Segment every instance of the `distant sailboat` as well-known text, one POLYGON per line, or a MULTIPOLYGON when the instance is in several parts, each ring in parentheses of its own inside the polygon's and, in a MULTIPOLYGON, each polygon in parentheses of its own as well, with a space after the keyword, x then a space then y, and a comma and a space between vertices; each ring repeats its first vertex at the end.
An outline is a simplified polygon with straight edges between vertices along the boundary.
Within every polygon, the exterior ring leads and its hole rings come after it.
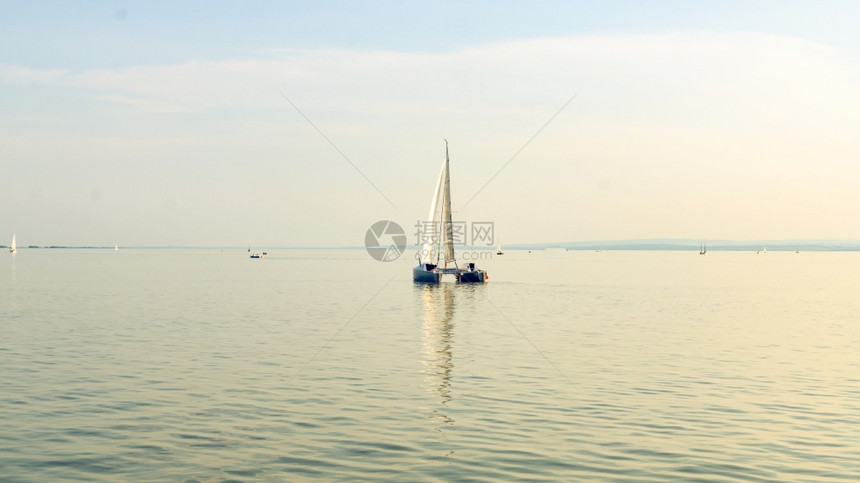
POLYGON ((706 246, 704 242, 701 245, 700 251, 699 254, 701 255, 705 255, 707 252, 706 246))
POLYGON ((419 264, 413 268, 413 281, 420 282, 439 283, 444 275, 453 275, 456 281, 462 283, 484 283, 488 278, 487 272, 476 268, 475 263, 468 263, 467 268, 460 268, 457 264, 454 253, 453 224, 452 218, 448 145, 446 139, 446 154, 433 196, 428 217, 428 222, 432 223, 434 227, 439 227, 440 236, 430 240, 425 241, 419 256, 419 264))
POLYGON ((504 253, 501 248, 501 244, 499 239, 497 250, 497 255, 503 255, 504 253))
POLYGON ((16 253, 17 249, 16 244, 16 236, 13 232, 13 235, 10 248, 9 249, 10 253, 16 253))
POLYGON ((115 244, 115 251, 116 251, 120 250, 118 248, 118 244, 115 244))

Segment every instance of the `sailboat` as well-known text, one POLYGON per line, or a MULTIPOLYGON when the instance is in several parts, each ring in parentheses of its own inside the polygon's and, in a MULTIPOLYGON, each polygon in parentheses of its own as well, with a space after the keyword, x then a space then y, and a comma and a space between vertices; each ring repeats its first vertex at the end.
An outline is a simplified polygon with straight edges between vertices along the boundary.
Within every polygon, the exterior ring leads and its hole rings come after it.
POLYGON ((707 252, 705 243, 703 242, 701 245, 700 251, 699 254, 701 255, 705 255, 707 252))
POLYGON ((466 267, 460 268, 457 263, 454 252, 453 229, 451 200, 448 143, 445 141, 446 154, 432 199, 428 216, 428 221, 439 228, 439 236, 425 241, 418 256, 419 264, 413 268, 413 280, 417 282, 439 283, 444 275, 452 275, 455 280, 460 283, 484 283, 489 277, 485 271, 477 269, 474 263, 468 263, 466 267))
POLYGON ((503 255, 504 253, 501 248, 501 244, 499 239, 497 250, 497 255, 503 255))
POLYGON ((9 249, 10 253, 14 253, 13 254, 17 251, 16 242, 16 237, 14 233, 13 234, 13 235, 10 248, 9 249))
POLYGON ((115 246, 114 250, 117 251, 119 250, 118 245, 119 244, 115 244, 115 246))

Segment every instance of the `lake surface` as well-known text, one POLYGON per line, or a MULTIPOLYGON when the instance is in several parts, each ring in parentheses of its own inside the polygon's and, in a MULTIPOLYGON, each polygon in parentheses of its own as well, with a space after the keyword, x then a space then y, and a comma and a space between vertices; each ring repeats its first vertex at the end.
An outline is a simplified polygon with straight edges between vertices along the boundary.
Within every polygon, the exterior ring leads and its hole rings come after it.
POLYGON ((94 480, 114 481, 451 480, 772 481, 859 481, 860 470, 860 253, 635 252, 515 251, 478 263, 489 270, 489 284, 424 286, 411 282, 411 258, 378 263, 361 250, 273 250, 269 258, 251 261, 244 250, 24 250, 0 256, 0 479, 7 481, 94 480))

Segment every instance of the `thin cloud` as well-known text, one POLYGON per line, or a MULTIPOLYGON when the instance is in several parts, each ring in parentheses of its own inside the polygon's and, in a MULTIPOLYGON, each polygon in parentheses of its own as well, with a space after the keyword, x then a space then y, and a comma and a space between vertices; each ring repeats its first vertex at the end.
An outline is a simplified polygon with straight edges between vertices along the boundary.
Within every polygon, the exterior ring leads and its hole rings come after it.
MULTIPOLYGON (((443 137, 451 140, 456 210, 523 145, 571 93, 581 90, 573 109, 564 110, 468 207, 468 217, 495 219, 510 241, 664 237, 708 232, 724 238, 802 237, 811 232, 830 238, 858 238, 857 228, 843 222, 860 202, 857 167, 860 93, 857 62, 849 53, 828 45, 789 37, 752 32, 732 33, 705 32, 651 35, 602 35, 536 39, 487 44, 444 53, 287 49, 252 58, 69 72, 0 64, 0 83, 45 84, 56 98, 17 99, 2 114, 4 148, 32 166, 37 159, 127 159, 128 147, 104 139, 135 139, 134 157, 145 167, 153 160, 172 159, 181 180, 200 173, 235 183, 235 158, 255 164, 248 173, 271 173, 268 179, 291 183, 288 190, 261 186, 263 177, 247 178, 246 202, 225 207, 224 219, 240 225, 260 196, 280 207, 279 217, 314 231, 313 215, 288 203, 273 203, 289 193, 307 200, 323 186, 341 196, 321 199, 331 225, 362 231, 368 204, 388 209, 347 170, 332 172, 338 154, 322 145, 313 129, 286 108, 276 89, 288 94, 407 216, 423 216, 431 184, 424 177, 438 169, 443 137), (10 121, 37 114, 57 116, 54 123, 10 121), (767 214, 752 220, 737 213, 758 213, 747 206, 767 207, 767 214), (116 105, 153 115, 124 117, 116 105), (797 213, 816 213, 814 222, 797 223, 797 213)), ((308 243, 329 236, 321 232, 303 234, 308 243)), ((219 198, 217 193, 203 193, 200 198, 219 198)))
POLYGON ((100 98, 106 101, 126 105, 142 112, 153 113, 185 113, 192 112, 191 109, 175 104, 162 102, 144 98, 118 95, 105 95, 100 98))
POLYGON ((838 49, 809 41, 760 33, 688 33, 632 36, 591 36, 538 39, 491 44, 440 54, 374 51, 271 49, 275 59, 259 60, 232 59, 171 65, 89 70, 75 73, 0 65, 0 78, 8 82, 34 82, 104 90, 113 95, 156 100, 177 100, 188 106, 251 108, 274 108, 272 86, 282 87, 308 107, 309 102, 322 109, 377 114, 409 114, 428 117, 534 112, 543 114, 548 109, 535 101, 556 104, 558 98, 581 86, 613 103, 611 112, 626 116, 643 112, 652 118, 685 115, 695 107, 722 108, 726 100, 756 105, 780 104, 780 109, 797 109, 778 98, 788 95, 802 102, 813 89, 822 94, 803 107, 829 102, 843 92, 854 96, 856 69, 838 49))
POLYGON ((70 74, 68 70, 43 69, 36 69, 18 65, 0 63, 0 81, 8 83, 31 83, 42 84, 57 83, 70 74))

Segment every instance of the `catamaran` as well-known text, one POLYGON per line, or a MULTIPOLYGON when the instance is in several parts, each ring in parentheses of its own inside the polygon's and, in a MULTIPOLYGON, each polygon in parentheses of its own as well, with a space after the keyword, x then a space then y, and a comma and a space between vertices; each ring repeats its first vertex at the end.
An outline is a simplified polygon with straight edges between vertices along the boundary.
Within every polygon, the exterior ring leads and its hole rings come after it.
POLYGON ((465 268, 460 268, 455 258, 454 247, 450 184, 448 144, 445 140, 446 154, 432 199, 427 221, 440 230, 434 230, 434 235, 439 234, 430 239, 426 237, 418 256, 419 264, 413 268, 413 280, 417 282, 439 283, 445 275, 449 275, 454 281, 462 283, 484 283, 489 277, 485 271, 477 269, 474 263, 468 263, 465 268))

